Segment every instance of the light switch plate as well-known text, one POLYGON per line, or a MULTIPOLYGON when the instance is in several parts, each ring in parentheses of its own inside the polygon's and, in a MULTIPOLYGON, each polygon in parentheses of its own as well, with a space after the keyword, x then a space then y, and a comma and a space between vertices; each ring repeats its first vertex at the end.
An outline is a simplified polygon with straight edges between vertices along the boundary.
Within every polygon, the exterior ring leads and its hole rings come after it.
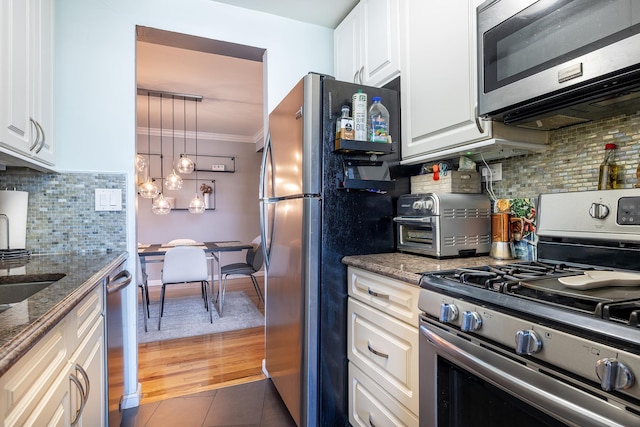
POLYGON ((95 189, 95 211, 122 211, 122 189, 95 189))

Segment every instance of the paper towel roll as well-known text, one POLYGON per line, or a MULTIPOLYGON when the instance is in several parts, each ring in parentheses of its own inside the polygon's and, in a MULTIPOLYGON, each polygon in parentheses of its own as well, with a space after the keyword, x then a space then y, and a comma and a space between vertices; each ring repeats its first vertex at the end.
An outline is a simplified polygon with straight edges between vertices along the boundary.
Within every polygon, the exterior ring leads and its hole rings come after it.
POLYGON ((0 215, 0 249, 21 249, 26 249, 26 230, 27 218, 28 192, 20 191, 16 191, 0 190, 0 214, 6 215, 6 217, 0 215), (10 244, 9 248, 7 246, 7 219, 8 217, 9 228, 10 244))

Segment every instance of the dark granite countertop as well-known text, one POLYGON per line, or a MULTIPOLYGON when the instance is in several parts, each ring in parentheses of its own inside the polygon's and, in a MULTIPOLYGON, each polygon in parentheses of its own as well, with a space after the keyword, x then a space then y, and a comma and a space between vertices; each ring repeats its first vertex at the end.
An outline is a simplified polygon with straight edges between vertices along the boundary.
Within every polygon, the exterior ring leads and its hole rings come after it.
POLYGON ((26 261, 0 262, 0 284, 55 279, 61 274, 65 276, 46 288, 0 314, 0 375, 2 375, 42 337, 49 331, 87 295, 92 291, 111 270, 127 259, 128 253, 98 253, 33 255, 26 261))
POLYGON ((386 276, 412 284, 419 285, 419 281, 422 276, 418 273, 454 269, 464 267, 473 267, 491 264, 497 264, 505 262, 486 256, 440 259, 404 253, 396 252, 394 253, 384 253, 380 254, 347 256, 342 259, 342 262, 347 265, 360 268, 368 271, 386 276))

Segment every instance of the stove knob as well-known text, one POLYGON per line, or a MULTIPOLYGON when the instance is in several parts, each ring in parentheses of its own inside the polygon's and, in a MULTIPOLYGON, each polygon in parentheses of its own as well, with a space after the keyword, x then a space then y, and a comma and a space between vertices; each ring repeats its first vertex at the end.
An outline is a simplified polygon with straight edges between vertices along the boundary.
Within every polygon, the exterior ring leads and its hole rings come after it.
POLYGON ((443 303, 441 306, 440 315, 439 320, 443 323, 449 323, 455 321, 458 317, 458 308, 453 304, 443 303))
POLYGON ((482 325, 482 319, 480 315, 476 312, 468 311, 464 311, 462 314, 462 319, 461 330, 466 332, 475 331, 479 330, 482 325))
POLYGON ((634 375, 623 363, 611 358, 604 358, 596 361, 596 373, 601 382, 601 388, 606 391, 627 389, 633 385, 634 381, 634 375))
POLYGON ((592 203, 590 208, 589 211, 590 216, 595 219, 603 219, 607 217, 609 213, 609 209, 606 205, 598 203, 592 203))
POLYGON ((521 330, 516 333, 516 346, 515 350, 517 354, 524 355, 530 355, 538 353, 542 350, 542 342, 538 335, 532 330, 521 330))

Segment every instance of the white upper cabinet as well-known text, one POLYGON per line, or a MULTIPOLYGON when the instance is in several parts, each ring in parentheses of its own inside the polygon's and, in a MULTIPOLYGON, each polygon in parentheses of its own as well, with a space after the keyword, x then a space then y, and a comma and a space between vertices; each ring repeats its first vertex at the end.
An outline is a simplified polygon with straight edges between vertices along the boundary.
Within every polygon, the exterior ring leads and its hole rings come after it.
POLYGON ((14 154, 18 161, 25 160, 37 167, 45 167, 54 165, 53 96, 54 0, 6 0, 1 3, 2 29, 0 33, 0 51, 2 58, 1 80, 2 94, 0 113, 0 145, 4 153, 14 154))
POLYGON ((406 0, 401 3, 403 77, 401 82, 402 134, 402 157, 406 163, 417 162, 427 155, 495 138, 508 140, 514 146, 524 146, 528 149, 544 146, 547 137, 546 133, 511 127, 479 119, 477 115, 477 62, 476 7, 482 0, 445 2, 430 0, 406 0))
POLYGON ((399 13, 399 0, 361 0, 350 13, 334 31, 334 62, 336 79, 371 86, 382 86, 400 74, 399 13))
POLYGON ((430 0, 407 0, 405 4, 407 63, 407 78, 403 78, 403 113, 403 135, 409 135, 403 139, 402 153, 404 159, 425 153, 489 137, 489 124, 477 120, 476 111, 476 61, 475 10, 471 1, 442 2, 430 0))

